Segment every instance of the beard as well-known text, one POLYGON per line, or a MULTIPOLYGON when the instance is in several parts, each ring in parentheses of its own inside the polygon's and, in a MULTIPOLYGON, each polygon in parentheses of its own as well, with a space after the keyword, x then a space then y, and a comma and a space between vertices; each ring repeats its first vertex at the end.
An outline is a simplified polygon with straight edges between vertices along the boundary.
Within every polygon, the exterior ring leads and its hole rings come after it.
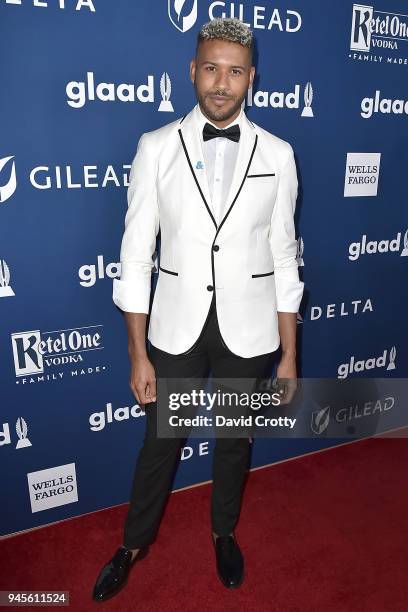
POLYGON ((196 85, 195 84, 196 95, 201 107, 208 118, 213 121, 225 121, 232 117, 241 106, 244 99, 246 95, 246 91, 241 97, 233 99, 229 96, 225 95, 225 98, 230 101, 234 101, 233 105, 224 110, 223 108, 212 110, 214 109, 210 108, 207 102, 207 98, 212 95, 224 95, 222 92, 216 94, 215 92, 207 93, 202 94, 198 93, 196 85))

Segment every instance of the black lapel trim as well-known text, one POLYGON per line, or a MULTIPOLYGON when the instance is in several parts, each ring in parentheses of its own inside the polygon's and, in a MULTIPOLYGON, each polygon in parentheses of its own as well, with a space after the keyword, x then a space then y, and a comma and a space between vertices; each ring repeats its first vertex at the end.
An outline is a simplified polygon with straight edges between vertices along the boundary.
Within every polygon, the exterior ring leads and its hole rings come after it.
POLYGON ((272 272, 256 274, 252 274, 252 278, 264 277, 266 276, 273 275, 274 273, 274 271, 270 271, 272 272))
POLYGON ((182 118, 180 121, 180 125, 182 123, 187 115, 187 112, 182 118))
MULTIPOLYGON (((215 219, 208 205, 197 178, 192 165, 182 134, 181 130, 179 128, 178 131, 184 151, 190 168, 192 174, 196 184, 204 203, 211 218, 216 228, 217 228, 217 224, 215 219)), ((252 160, 252 155, 251 158, 252 160)))
POLYGON ((266 177, 269 176, 275 176, 275 173, 266 173, 262 174, 255 174, 247 175, 247 178, 266 177))
POLYGON ((224 223, 235 203, 242 189, 244 183, 247 177, 252 161, 257 144, 258 139, 258 135, 256 135, 255 140, 249 161, 242 181, 233 201, 230 206, 227 212, 223 218, 217 230, 218 235, 219 231, 224 223))
MULTIPOLYGON (((216 309, 216 280, 215 276, 214 253, 214 248, 213 248, 220 230, 230 212, 238 197, 240 193, 250 168, 256 147, 257 145, 258 135, 256 135, 255 140, 249 161, 243 179, 235 197, 227 212, 222 220, 220 225, 217 230, 211 249, 211 258, 212 278, 214 290, 215 307, 216 309)), ((220 332, 219 331, 223 344, 227 346, 220 332)))
POLYGON ((159 265, 159 270, 163 271, 164 272, 169 274, 178 276, 178 272, 172 271, 169 270, 164 268, 159 265))
MULTIPOLYGON (((206 320, 201 331, 198 339, 194 343, 186 352, 180 353, 182 355, 190 353, 195 347, 201 338, 212 310, 211 306, 214 302, 214 306, 216 310, 216 293, 215 289, 216 283, 215 277, 214 254, 214 246, 220 229, 226 219, 237 199, 240 193, 249 170, 257 144, 258 135, 256 135, 254 145, 246 171, 243 179, 236 195, 230 207, 217 230, 211 248, 211 264, 212 272, 213 292, 214 290, 213 296, 207 315, 206 320)), ((185 153, 192 173, 203 200, 212 219, 216 227, 218 226, 208 206, 194 172, 180 129, 178 130, 185 153)), ((228 348, 224 340, 220 334, 222 341, 226 348, 228 348)))

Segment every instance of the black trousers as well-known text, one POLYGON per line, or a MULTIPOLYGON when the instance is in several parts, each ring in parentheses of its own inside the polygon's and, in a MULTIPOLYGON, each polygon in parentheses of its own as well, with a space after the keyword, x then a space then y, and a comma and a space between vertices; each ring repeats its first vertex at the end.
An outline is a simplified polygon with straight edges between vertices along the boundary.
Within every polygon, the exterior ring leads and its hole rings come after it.
MULTIPOLYGON (((123 544, 128 548, 140 548, 152 542, 155 538, 180 454, 182 440, 178 438, 161 438, 157 436, 157 401, 145 405, 147 423, 143 445, 138 456, 134 475, 129 509, 125 522, 123 544)), ((239 357, 230 352, 223 342, 220 335, 216 313, 214 295, 207 320, 199 339, 192 351, 184 355, 173 355, 150 345, 149 357, 155 369, 156 377, 177 378, 188 377, 205 381, 210 367, 214 378, 229 377, 239 378, 268 376, 271 372, 274 352, 248 358, 239 357)), ((243 484, 249 465, 249 438, 216 438, 213 457, 212 472, 213 484, 211 506, 211 520, 212 530, 219 535, 227 535, 233 531, 237 523, 240 510, 243 484)))

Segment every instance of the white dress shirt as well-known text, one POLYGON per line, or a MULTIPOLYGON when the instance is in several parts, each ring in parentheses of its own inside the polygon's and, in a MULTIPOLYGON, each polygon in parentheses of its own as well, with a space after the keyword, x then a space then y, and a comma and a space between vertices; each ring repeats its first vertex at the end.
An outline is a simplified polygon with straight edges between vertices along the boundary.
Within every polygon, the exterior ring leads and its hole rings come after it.
MULTIPOLYGON (((204 168, 202 171, 206 172, 207 179, 211 200, 210 206, 217 223, 220 222, 225 212, 225 205, 234 172, 239 143, 224 137, 216 137, 206 141, 203 140, 203 129, 206 122, 219 129, 216 125, 209 120, 202 112, 198 102, 195 108, 197 125, 199 131, 204 157, 204 168)), ((243 111, 241 107, 240 114, 229 124, 222 129, 225 129, 233 125, 237 124, 241 127, 241 122, 243 111)))

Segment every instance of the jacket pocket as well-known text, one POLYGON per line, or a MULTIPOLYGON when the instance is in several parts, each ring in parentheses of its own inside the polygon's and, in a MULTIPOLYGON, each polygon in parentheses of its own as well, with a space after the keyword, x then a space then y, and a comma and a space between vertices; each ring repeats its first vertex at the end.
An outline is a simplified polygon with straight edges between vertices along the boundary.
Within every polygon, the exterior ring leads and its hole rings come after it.
POLYGON ((159 270, 161 270, 161 271, 172 275, 176 275, 177 277, 178 273, 179 272, 171 271, 169 270, 164 268, 159 265, 159 270))
POLYGON ((252 274, 252 278, 263 277, 271 275, 275 274, 274 273, 274 271, 269 271, 271 272, 256 274, 252 274))
POLYGON ((263 173, 261 174, 249 174, 248 173, 247 178, 251 178, 268 177, 274 177, 275 175, 275 173, 263 173))

